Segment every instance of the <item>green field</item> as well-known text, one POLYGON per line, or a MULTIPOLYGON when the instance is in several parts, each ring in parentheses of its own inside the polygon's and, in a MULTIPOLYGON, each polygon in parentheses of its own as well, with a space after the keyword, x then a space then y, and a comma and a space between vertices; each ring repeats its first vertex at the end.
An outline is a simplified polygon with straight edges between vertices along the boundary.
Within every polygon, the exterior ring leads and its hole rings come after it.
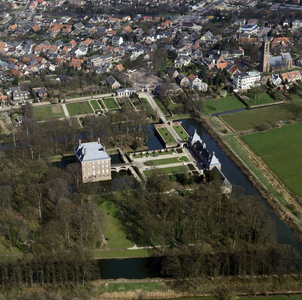
POLYGON ((109 248, 113 249, 128 248, 133 247, 133 243, 128 239, 127 240, 126 234, 127 230, 125 224, 119 219, 120 215, 120 213, 117 207, 113 204, 107 203, 109 202, 105 202, 100 205, 100 208, 106 212, 106 219, 105 223, 103 227, 104 234, 107 240, 108 246, 109 248))
POLYGON ((82 102, 70 103, 66 104, 66 106, 71 117, 72 116, 82 115, 86 114, 93 113, 92 109, 89 103, 89 101, 84 101, 86 102, 82 102))
POLYGON ((232 110, 246 108, 245 104, 243 103, 236 97, 227 96, 227 97, 218 99, 208 100, 204 101, 205 113, 206 114, 211 115, 215 113, 232 110))
POLYGON ((175 143, 176 141, 170 132, 166 127, 164 127, 156 129, 158 130, 165 141, 167 143, 175 143))
POLYGON ((153 108, 152 108, 150 104, 146 98, 141 98, 141 100, 149 114, 154 118, 156 117, 156 114, 153 108))
POLYGON ((102 109, 106 109, 106 108, 103 101, 100 99, 99 98, 98 102, 102 109))
MULTIPOLYGON (((262 93, 264 94, 260 94, 260 99, 254 100, 256 99, 250 98, 250 99, 245 101, 249 106, 260 105, 273 103, 281 100, 277 100, 275 101, 269 94, 265 93, 262 93)), ((255 96, 258 97, 258 96, 259 95, 255 96)))
POLYGON ((219 116, 234 129, 237 131, 240 131, 257 128, 262 124, 267 124, 271 125, 279 121, 287 121, 288 118, 294 118, 295 116, 293 112, 289 110, 287 104, 280 105, 249 110, 244 111, 230 114, 223 115, 219 116))
POLYGON ((162 151, 164 152, 150 153, 142 154, 134 155, 133 158, 140 158, 150 156, 159 155, 157 156, 163 155, 167 155, 172 153, 175 151, 162 151))
MULTIPOLYGON (((188 172, 189 170, 187 166, 183 165, 184 166, 179 166, 164 168, 159 169, 165 173, 169 174, 174 173, 179 173, 188 172)), ((149 170, 146 170, 144 171, 145 175, 153 174, 151 173, 155 171, 156 170, 152 170, 153 169, 149 170)))
POLYGON ((158 97, 155 97, 153 98, 156 103, 159 107, 165 116, 166 115, 170 115, 169 111, 168 111, 162 102, 158 97))
POLYGON ((119 107, 114 98, 104 98, 103 100, 108 110, 110 109, 114 110, 119 109, 119 107))
POLYGON ((174 129, 181 139, 183 141, 188 141, 189 136, 183 127, 181 125, 179 126, 173 126, 174 129))
POLYGON ((144 163, 146 165, 158 166, 159 165, 171 164, 183 162, 187 162, 189 159, 185 156, 181 156, 183 157, 174 157, 163 159, 149 160, 144 163))
POLYGON ((261 132, 244 136, 242 138, 245 143, 259 156, 260 156, 269 167, 289 189, 291 191, 297 196, 302 197, 302 145, 301 141, 302 123, 297 124, 275 129, 265 132, 261 132))
POLYGON ((52 106, 40 106, 34 107, 34 112, 38 120, 46 120, 54 118, 65 118, 65 115, 63 109, 61 105, 54 105, 52 106))
POLYGON ((100 108, 100 107, 97 100, 91 100, 90 103, 92 106, 94 110, 99 110, 100 108))
POLYGON ((147 257, 152 256, 153 251, 148 249, 139 249, 137 250, 119 250, 99 251, 95 251, 94 253, 94 257, 97 258, 121 258, 140 257, 147 257))

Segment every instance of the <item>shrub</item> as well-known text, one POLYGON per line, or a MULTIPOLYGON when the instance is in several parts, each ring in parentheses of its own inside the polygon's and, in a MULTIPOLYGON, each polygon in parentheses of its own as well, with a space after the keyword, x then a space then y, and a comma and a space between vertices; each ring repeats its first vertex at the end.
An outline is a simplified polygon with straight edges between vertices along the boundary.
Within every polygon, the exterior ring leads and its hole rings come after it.
POLYGON ((270 125, 266 123, 264 123, 262 124, 258 127, 259 132, 260 131, 264 131, 270 129, 270 125))
POLYGON ((134 140, 131 147, 135 152, 137 150, 138 144, 136 140, 134 140))

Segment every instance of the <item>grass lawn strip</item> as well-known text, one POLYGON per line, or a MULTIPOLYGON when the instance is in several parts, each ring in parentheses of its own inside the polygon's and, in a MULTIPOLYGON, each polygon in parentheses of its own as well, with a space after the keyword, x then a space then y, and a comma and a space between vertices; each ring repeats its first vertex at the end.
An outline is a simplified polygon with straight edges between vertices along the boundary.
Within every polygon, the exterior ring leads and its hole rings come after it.
POLYGON ((164 115, 169 115, 169 112, 168 111, 162 102, 158 97, 155 97, 153 98, 156 103, 162 111, 164 115))
POLYGON ((99 99, 98 102, 100 104, 101 108, 105 110, 106 108, 102 99, 99 99))
POLYGON ((149 292, 158 291, 164 291, 166 290, 165 283, 161 282, 133 282, 131 283, 124 283, 108 284, 107 291, 112 292, 123 292, 141 290, 149 292))
MULTIPOLYGON (((181 173, 188 172, 189 170, 187 166, 183 165, 182 166, 178 166, 165 168, 161 168, 162 171, 167 174, 176 173, 181 173)), ((144 171, 145 175, 151 174, 153 174, 151 173, 155 171, 151 169, 152 170, 148 170, 144 171)))
POLYGON ((141 100, 149 114, 154 118, 156 117, 156 114, 154 110, 147 99, 145 98, 141 98, 141 100))
POLYGON ((108 110, 113 109, 111 110, 116 110, 120 108, 118 104, 117 103, 114 98, 104 98, 103 100, 108 110))
POLYGON ((101 209, 106 211, 105 212, 107 213, 105 225, 103 227, 104 234, 106 238, 108 241, 108 247, 112 249, 116 249, 127 248, 133 247, 133 243, 129 240, 127 238, 125 232, 127 232, 127 230, 125 224, 116 217, 121 215, 117 207, 112 203, 105 202, 99 205, 101 209))
POLYGON ((34 107, 34 112, 38 120, 45 120, 55 118, 65 118, 65 115, 63 109, 61 105, 54 105, 52 106, 40 106, 34 107))
POLYGON ((218 99, 208 100, 204 101, 205 113, 206 114, 211 115, 215 113, 226 111, 234 110, 237 109, 246 108, 245 104, 243 103, 236 97, 227 96, 227 97, 218 99))
POLYGON ((72 116, 82 115, 86 114, 93 113, 93 111, 89 103, 89 101, 83 101, 85 102, 80 102, 70 103, 66 104, 66 106, 71 117, 72 116))
POLYGON ((162 155, 166 155, 174 153, 174 151, 162 151, 164 152, 150 153, 145 154, 133 155, 134 160, 135 158, 139 158, 144 157, 157 155, 159 156, 162 155))
POLYGON ((271 125, 279 121, 287 121, 288 118, 295 118, 294 113, 287 109, 287 105, 283 104, 282 105, 260 108, 229 114, 219 116, 227 123, 236 131, 242 131, 256 128, 263 124, 267 124, 271 125))
POLYGON ((165 141, 167 143, 175 143, 176 141, 170 132, 166 127, 161 127, 163 128, 158 128, 158 130, 165 141))
POLYGON ((175 157, 163 159, 151 160, 146 161, 146 162, 143 164, 148 165, 149 162, 152 163, 152 166, 156 166, 170 164, 178 163, 183 162, 187 162, 188 160, 189 159, 185 156, 181 156, 183 157, 175 157))
POLYGON ((173 126, 173 128, 179 136, 182 141, 188 141, 189 137, 189 136, 185 130, 181 125, 177 126, 173 126))
POLYGON ((301 141, 302 123, 292 125, 274 129, 267 132, 261 132, 247 135, 242 137, 242 139, 256 154, 262 158, 269 167, 288 188, 297 196, 302 197, 302 145, 301 141))
POLYGON ((147 257, 152 256, 153 252, 151 249, 139 249, 137 250, 119 250, 99 251, 95 251, 94 253, 94 257, 97 258, 121 258, 140 257, 147 257))
POLYGON ((90 103, 92 106, 94 110, 99 110, 100 108, 99 104, 98 104, 97 100, 91 100, 90 103))
POLYGON ((266 93, 262 93, 262 94, 256 96, 257 100, 256 100, 252 98, 251 97, 248 101, 247 99, 246 102, 249 106, 259 105, 268 104, 280 101, 282 100, 274 100, 270 95, 266 93), (260 96, 260 98, 258 101, 258 97, 260 96))

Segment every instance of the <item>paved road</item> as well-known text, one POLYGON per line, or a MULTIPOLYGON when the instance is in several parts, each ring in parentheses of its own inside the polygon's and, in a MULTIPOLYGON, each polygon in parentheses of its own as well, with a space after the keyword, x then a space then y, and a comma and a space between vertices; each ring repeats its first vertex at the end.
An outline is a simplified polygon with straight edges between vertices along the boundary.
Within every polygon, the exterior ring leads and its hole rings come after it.
POLYGON ((160 119, 164 122, 166 121, 165 115, 163 114, 161 110, 156 103, 153 98, 151 93, 141 92, 140 94, 139 92, 139 97, 142 98, 146 98, 153 109, 160 119))

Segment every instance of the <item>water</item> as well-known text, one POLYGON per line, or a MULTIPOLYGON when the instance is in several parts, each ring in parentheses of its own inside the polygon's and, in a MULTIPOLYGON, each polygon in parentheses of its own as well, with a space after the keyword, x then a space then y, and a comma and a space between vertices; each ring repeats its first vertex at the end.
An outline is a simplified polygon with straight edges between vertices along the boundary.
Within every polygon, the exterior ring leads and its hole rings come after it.
POLYGON ((215 113, 210 116, 217 116, 221 115, 234 113, 244 111, 248 109, 244 108, 241 108, 243 109, 238 109, 226 111, 218 113, 215 113))

